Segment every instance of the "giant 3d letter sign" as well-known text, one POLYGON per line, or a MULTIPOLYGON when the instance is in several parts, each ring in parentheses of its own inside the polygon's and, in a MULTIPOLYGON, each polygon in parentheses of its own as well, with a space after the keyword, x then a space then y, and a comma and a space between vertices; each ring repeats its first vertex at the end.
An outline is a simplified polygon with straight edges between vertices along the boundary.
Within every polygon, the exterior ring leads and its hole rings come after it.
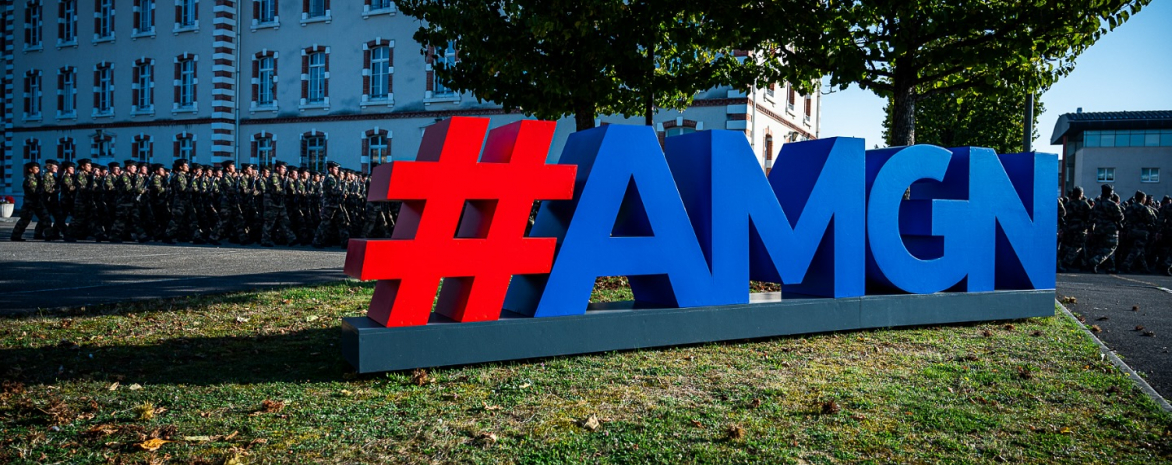
POLYGON ((350 241, 345 270, 352 277, 378 280, 367 318, 343 319, 343 353, 362 372, 827 331, 1052 315, 1054 282, 1057 156, 1037 153, 999 154, 984 148, 945 149, 926 145, 865 151, 863 139, 833 138, 784 145, 767 178, 743 134, 730 131, 708 131, 668 138, 663 149, 650 127, 612 125, 571 134, 557 165, 545 164, 555 124, 523 120, 486 133, 487 119, 454 118, 428 128, 416 161, 396 161, 376 168, 370 187, 371 201, 404 201, 392 239, 350 241), (629 276, 635 302, 591 305, 588 301, 597 276, 629 276), (749 295, 749 279, 783 284, 782 295, 749 295), (532 201, 543 200, 531 233, 523 234, 532 201))

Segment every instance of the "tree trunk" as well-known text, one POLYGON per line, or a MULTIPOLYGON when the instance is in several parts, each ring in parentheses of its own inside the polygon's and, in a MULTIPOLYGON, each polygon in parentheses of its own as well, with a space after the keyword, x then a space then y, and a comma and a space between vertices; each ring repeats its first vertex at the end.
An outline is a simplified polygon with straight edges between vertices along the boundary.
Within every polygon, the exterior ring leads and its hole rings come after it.
POLYGON ((595 113, 592 105, 579 105, 575 110, 576 131, 581 131, 594 128, 595 126, 595 113))
POLYGON ((893 97, 893 111, 891 132, 893 146, 910 146, 915 144, 915 111, 916 97, 913 90, 910 86, 898 87, 900 83, 897 76, 896 88, 893 97))

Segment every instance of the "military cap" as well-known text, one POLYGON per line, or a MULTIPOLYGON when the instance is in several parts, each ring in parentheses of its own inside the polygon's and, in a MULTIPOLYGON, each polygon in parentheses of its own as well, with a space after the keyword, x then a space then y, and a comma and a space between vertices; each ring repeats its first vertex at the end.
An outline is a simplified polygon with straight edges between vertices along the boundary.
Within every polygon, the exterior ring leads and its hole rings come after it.
POLYGON ((283 167, 287 166, 287 163, 283 161, 277 161, 273 164, 273 168, 276 168, 283 167))
POLYGON ((1163 201, 1168 201, 1172 200, 1172 196, 1166 195, 1165 195, 1162 200, 1163 201))
POLYGON ((190 163, 190 169, 194 171, 195 170, 201 170, 205 167, 204 166, 198 163, 190 163))
POLYGON ((309 168, 307 167, 302 167, 299 169, 299 173, 306 173, 310 172, 309 168))
POLYGON ((184 159, 178 159, 173 162, 173 167, 177 168, 177 167, 181 166, 189 164, 188 163, 188 161, 184 159))
POLYGON ((109 162, 107 165, 108 168, 112 170, 112 169, 121 167, 119 166, 121 165, 117 162, 109 162))
POLYGON ((58 165, 58 163, 57 161, 53 159, 49 159, 44 162, 44 165, 47 166, 54 165, 58 165))
POLYGON ((327 168, 341 167, 340 166, 340 164, 334 161, 327 161, 327 168))
POLYGON ((65 161, 60 165, 63 169, 66 168, 75 167, 75 166, 74 162, 69 161, 65 161))
POLYGON ((135 167, 139 164, 135 161, 131 160, 126 160, 123 164, 124 167, 128 169, 131 168, 135 167))
POLYGON ((1109 193, 1113 192, 1113 187, 1109 184, 1105 184, 1101 185, 1101 192, 1105 193, 1109 193))
POLYGON ((88 165, 92 164, 91 160, 87 158, 82 158, 77 161, 77 165, 80 166, 88 165))
POLYGON ((164 165, 160 163, 155 163, 150 166, 151 171, 155 171, 159 169, 164 168, 164 165))
POLYGON ((28 162, 24 164, 24 168, 26 171, 31 169, 32 168, 40 168, 41 165, 37 162, 33 161, 32 162, 28 162))
POLYGON ((235 166, 235 162, 231 160, 228 160, 221 163, 221 167, 224 168, 235 166))

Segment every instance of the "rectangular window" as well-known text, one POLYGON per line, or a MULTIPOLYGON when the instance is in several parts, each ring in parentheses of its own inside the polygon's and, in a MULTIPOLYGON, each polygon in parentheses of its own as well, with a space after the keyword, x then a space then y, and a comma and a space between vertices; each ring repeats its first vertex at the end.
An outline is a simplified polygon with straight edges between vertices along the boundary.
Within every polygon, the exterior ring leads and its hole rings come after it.
POLYGON ((1159 168, 1141 168, 1141 182, 1146 183, 1159 183, 1159 168))
POLYGON ((101 136, 92 138, 92 151, 95 158, 109 158, 114 156, 112 143, 112 139, 108 137, 99 137, 101 136))
POLYGON ((305 150, 302 157, 301 165, 307 167, 313 171, 326 172, 326 161, 325 140, 325 136, 307 136, 304 140, 305 150))
POLYGON ((326 71, 325 70, 325 52, 317 52, 309 54, 309 90, 307 98, 307 103, 319 104, 325 102, 326 71))
POLYGON ((150 33, 154 31, 154 18, 155 0, 140 0, 136 23, 137 33, 142 34, 150 33))
POLYGON ((260 59, 259 65, 258 84, 258 92, 257 101, 258 105, 270 106, 274 104, 275 71, 274 58, 266 56, 260 59))
POLYGON ((1162 130, 1160 138, 1160 146, 1165 147, 1172 147, 1172 130, 1162 130))
POLYGON ((112 67, 108 65, 107 66, 99 67, 97 71, 97 92, 95 104, 95 110, 98 115, 113 114, 113 74, 112 67))
POLYGON ((796 92, 791 85, 787 84, 787 90, 788 88, 787 97, 787 107, 789 110, 793 110, 796 99, 796 92))
POLYGON ((257 22, 260 24, 266 24, 276 22, 276 0, 259 0, 257 7, 257 22))
POLYGON ((66 69, 60 73, 61 80, 59 106, 59 113, 62 115, 71 115, 75 113, 76 91, 76 80, 75 71, 66 69))
POLYGON ((195 162, 195 156, 194 139, 189 136, 186 137, 181 137, 177 140, 178 144, 177 158, 183 159, 195 162))
POLYGON ((25 24, 25 48, 38 48, 42 46, 42 29, 43 25, 42 16, 42 5, 40 1, 28 2, 26 9, 25 24))
POLYGON ((176 20, 178 28, 190 28, 196 26, 196 9, 197 7, 196 0, 179 0, 177 7, 177 16, 176 20))
POLYGON ((325 0, 308 0, 308 7, 306 13, 309 18, 323 17, 326 16, 326 9, 325 0))
POLYGON ((60 44, 76 44, 77 22, 76 0, 62 0, 60 5, 59 26, 59 35, 58 39, 60 44))
POLYGON ((114 32, 114 7, 113 0, 98 0, 96 6, 95 29, 95 40, 109 39, 113 38, 114 32))
POLYGON ((135 155, 136 160, 142 162, 148 162, 151 157, 151 142, 148 140, 141 140, 136 142, 136 146, 135 155))
MULTIPOLYGON (((455 65, 456 61, 456 52, 453 41, 449 41, 447 46, 443 52, 443 57, 435 57, 435 63, 443 63, 445 67, 449 69, 455 65)), ((454 90, 445 86, 436 73, 433 87, 435 96, 446 96, 454 94, 454 90)))
POLYGON ((257 139, 257 151, 258 163, 262 166, 272 166, 274 150, 274 140, 270 137, 262 137, 257 139))
POLYGON ((1084 133, 1085 147, 1099 147, 1101 135, 1099 131, 1087 131, 1084 133))
POLYGON ((150 110, 153 106, 153 84, 152 67, 149 63, 145 63, 138 66, 138 99, 135 104, 139 110, 150 110))
POLYGON ((194 106, 195 102, 195 61, 192 59, 180 60, 180 86, 179 99, 178 103, 180 108, 190 108, 194 106))
POLYGON ((27 152, 26 156, 26 160, 36 162, 40 162, 41 156, 41 148, 40 143, 33 139, 26 142, 26 148, 27 152))
POLYGON ((1150 130, 1145 133, 1143 146, 1148 147, 1154 147, 1160 145, 1160 130, 1150 130))
POLYGON ((371 99, 387 99, 390 91, 390 81, 391 77, 390 70, 390 48, 385 46, 373 48, 371 52, 370 87, 369 94, 371 99))
POLYGON ((370 10, 381 10, 390 9, 392 5, 392 0, 370 0, 370 10))
POLYGON ((807 95, 804 99, 804 117, 808 121, 812 114, 812 104, 813 98, 807 95))
POLYGON ((63 139, 58 146, 58 151, 61 159, 65 161, 74 161, 75 157, 75 146, 71 139, 63 139))
POLYGON ((1097 182, 1115 182, 1115 168, 1097 168, 1097 182))
POLYGON ((1114 144, 1115 147, 1128 147, 1130 144, 1130 131, 1122 130, 1124 131, 1116 131, 1115 139, 1114 144))
POLYGON ((386 135, 376 134, 368 138, 368 154, 369 165, 373 166, 377 164, 384 164, 390 161, 388 144, 386 135))
POLYGON ((28 95, 27 112, 26 117, 39 117, 41 113, 42 86, 41 74, 32 74, 25 78, 28 80, 28 95))

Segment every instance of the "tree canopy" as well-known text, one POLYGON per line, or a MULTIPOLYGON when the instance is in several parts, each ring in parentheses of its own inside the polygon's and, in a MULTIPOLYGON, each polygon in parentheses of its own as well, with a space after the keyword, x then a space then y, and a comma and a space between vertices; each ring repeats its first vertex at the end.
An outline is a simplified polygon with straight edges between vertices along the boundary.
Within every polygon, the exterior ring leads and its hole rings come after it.
POLYGON ((421 26, 414 36, 426 53, 429 47, 440 53, 453 40, 460 60, 457 66, 434 65, 438 76, 456 90, 471 92, 480 100, 495 101, 507 109, 518 109, 537 118, 554 119, 573 114, 579 130, 592 127, 598 114, 649 115, 654 107, 681 109, 688 107, 696 93, 716 85, 722 69, 734 61, 713 44, 710 24, 702 11, 683 8, 686 3, 661 0, 396 0, 402 12, 420 19, 421 26))
MULTIPOLYGON (((915 107, 916 135, 917 142, 947 147, 979 146, 993 148, 999 153, 1016 153, 1021 151, 1022 137, 1022 122, 1025 112, 1026 96, 1023 91, 1001 95, 981 95, 969 89, 936 95, 921 99, 915 107)), ((888 99, 884 124, 884 136, 888 145, 896 145, 892 138, 891 126, 893 110, 892 101, 888 99)), ((1044 108, 1041 99, 1036 99, 1034 105, 1034 135, 1037 135, 1037 120, 1044 108)))

